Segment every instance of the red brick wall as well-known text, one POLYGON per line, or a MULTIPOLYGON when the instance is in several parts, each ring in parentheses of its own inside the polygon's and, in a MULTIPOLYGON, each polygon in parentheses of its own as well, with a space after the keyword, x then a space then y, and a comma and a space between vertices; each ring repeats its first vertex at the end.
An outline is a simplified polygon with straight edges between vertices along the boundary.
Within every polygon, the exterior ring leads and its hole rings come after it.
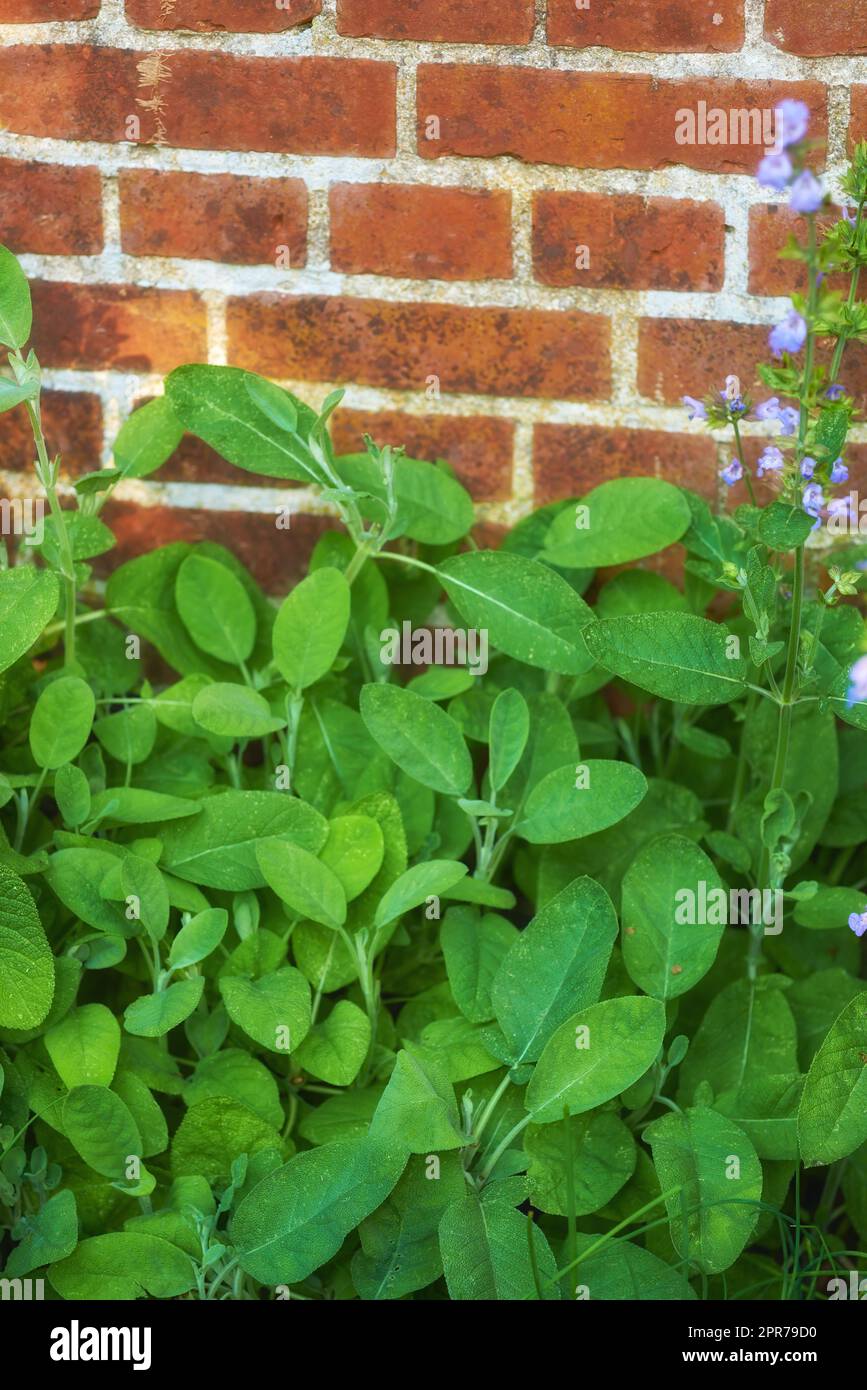
MULTIPOLYGON (((340 449, 356 449, 365 431, 425 458, 447 458, 478 501, 480 519, 496 529, 544 502, 581 492, 605 476, 653 471, 714 496, 721 448, 685 419, 680 394, 701 395, 733 369, 752 382, 753 365, 800 274, 797 264, 774 260, 791 222, 752 176, 762 151, 758 144, 678 144, 678 111, 699 106, 762 112, 788 94, 809 102, 832 182, 851 140, 867 133, 867 0, 523 0, 273 0, 0 0, 0 240, 13 247, 36 282, 37 350, 46 371, 48 432, 73 477, 107 460, 111 439, 132 405, 159 390, 161 375, 183 360, 227 361, 271 374, 315 404, 336 384, 349 388, 333 429, 340 449)), ((317 500, 233 469, 188 440, 158 478, 127 486, 110 512, 125 555, 177 536, 216 535, 235 547, 273 589, 284 588, 327 521, 317 500), (273 512, 285 503, 294 511, 290 532, 275 529, 273 512)), ((31 452, 17 413, 0 417, 0 481, 14 491, 31 452)), ((867 395, 867 351, 851 355, 851 386, 867 395)))

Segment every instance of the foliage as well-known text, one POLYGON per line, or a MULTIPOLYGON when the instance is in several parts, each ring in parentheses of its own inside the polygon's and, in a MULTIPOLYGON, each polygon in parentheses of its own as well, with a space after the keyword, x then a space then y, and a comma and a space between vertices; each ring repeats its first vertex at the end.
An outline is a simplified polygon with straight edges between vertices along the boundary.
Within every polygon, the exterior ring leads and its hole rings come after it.
MULTIPOLYGON (((0 1261, 8 1278, 39 1272, 59 1298, 325 1299, 810 1298, 867 1240, 867 988, 858 942, 865 925, 867 706, 849 674, 863 651, 863 623, 851 596, 867 554, 856 537, 823 591, 821 551, 803 544, 814 523, 794 482, 768 504, 717 516, 696 493, 649 478, 616 480, 525 519, 497 552, 474 548, 470 497, 447 469, 368 442, 367 454, 335 457, 327 427, 340 392, 318 412, 250 372, 192 364, 169 376, 164 396, 134 414, 118 436, 114 464, 77 480, 75 509, 60 509, 58 470, 43 437, 27 283, 13 256, 0 255, 0 338, 11 351, 0 407, 28 412, 49 512, 43 537, 25 536, 0 579, 0 1261), (221 546, 172 544, 115 568, 103 594, 90 564, 113 542, 101 514, 117 483, 158 470, 187 428, 243 469, 317 487, 344 523, 318 541, 307 574, 278 607, 221 546), (485 640, 476 665, 430 662, 425 638, 448 627, 485 640), (648 568, 627 568, 678 541, 687 555, 682 589, 648 568), (384 662, 385 638, 408 625, 423 673, 384 662)), ((765 373, 801 412, 790 458, 825 470, 841 457, 853 406, 814 365, 813 349, 765 373)), ((818 245, 810 215, 808 336, 862 337, 861 321, 816 287, 816 268, 860 270, 867 257, 861 226, 867 155, 853 166, 858 222, 818 245)), ((709 424, 739 429, 748 407, 729 390, 710 406, 709 424)))

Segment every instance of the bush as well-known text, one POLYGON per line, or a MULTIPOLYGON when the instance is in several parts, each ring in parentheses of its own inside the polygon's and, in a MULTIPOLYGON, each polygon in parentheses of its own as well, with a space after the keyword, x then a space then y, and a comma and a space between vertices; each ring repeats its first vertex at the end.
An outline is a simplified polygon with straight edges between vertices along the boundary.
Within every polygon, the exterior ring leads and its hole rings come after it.
MULTIPOLYGON (((867 554, 855 533, 822 579, 825 551, 809 541, 838 482, 854 404, 837 383, 846 343, 866 333, 855 287, 866 256, 867 146, 848 177, 857 212, 816 236, 823 200, 807 215, 808 293, 771 337, 780 359, 760 374, 775 395, 755 412, 784 431, 758 463, 779 485, 771 501, 716 516, 697 494, 653 478, 618 479, 525 518, 496 552, 473 547, 471 500, 447 470, 368 443, 367 454, 335 457, 326 428, 339 392, 317 413, 268 381, 233 368, 185 366, 120 431, 113 467, 78 480, 75 510, 60 510, 58 472, 42 434, 27 282, 8 251, 0 259, 0 337, 11 350, 0 406, 28 411, 49 515, 20 538, 15 566, 0 571, 0 807, 0 1258, 10 1279, 42 1271, 60 1298, 650 1299, 824 1297, 828 1278, 867 1240, 867 1006, 859 941, 867 924, 862 823, 867 773, 867 660, 855 594, 867 554), (172 544, 115 568, 102 595, 90 565, 113 545, 101 512, 117 483, 154 472, 187 429, 252 473, 315 485, 344 522, 317 543, 307 577, 275 608, 233 556, 215 544, 172 544), (686 553, 683 588, 638 563, 678 542, 686 553), (849 299, 827 290, 818 273, 844 269, 853 275, 849 299), (837 347, 821 366, 815 346, 830 336, 837 347)), ((739 428, 754 408, 732 375, 720 393, 689 408, 736 443, 726 481, 751 480, 739 428)), ((774 172, 783 183, 803 181, 804 132, 774 172)))

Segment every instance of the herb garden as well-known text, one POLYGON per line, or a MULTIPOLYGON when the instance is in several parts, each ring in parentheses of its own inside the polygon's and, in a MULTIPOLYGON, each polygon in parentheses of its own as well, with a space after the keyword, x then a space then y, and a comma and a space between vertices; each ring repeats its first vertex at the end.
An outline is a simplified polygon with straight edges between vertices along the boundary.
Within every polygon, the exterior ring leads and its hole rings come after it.
POLYGON ((804 231, 785 253, 803 264, 805 290, 773 332, 753 396, 721 362, 717 393, 685 402, 692 417, 732 442, 725 482, 747 481, 750 501, 718 515, 699 494, 654 477, 623 477, 527 515, 494 550, 473 542, 473 502, 448 469, 369 441, 366 454, 335 455, 328 429, 339 391, 317 412, 265 378, 230 367, 185 365, 119 431, 112 464, 76 479, 71 507, 42 417, 28 283, 12 253, 0 252, 0 339, 9 352, 0 409, 27 413, 34 437, 33 495, 45 498, 44 525, 11 548, 0 576, 0 1260, 5 1279, 41 1278, 59 1300, 812 1300, 867 1259, 867 852, 867 644, 860 600, 867 555, 847 488, 847 346, 867 336, 858 278, 867 261, 867 144, 856 147, 840 210, 808 167, 811 141, 800 102, 784 102, 780 148, 760 166, 761 182, 790 194, 804 231), (300 584, 272 601, 230 552, 213 543, 167 545, 111 569, 105 507, 119 483, 157 473, 187 431, 252 475, 316 486, 335 515, 300 584), (741 425, 766 424, 756 462, 741 425), (674 582, 653 557, 684 557, 674 582))

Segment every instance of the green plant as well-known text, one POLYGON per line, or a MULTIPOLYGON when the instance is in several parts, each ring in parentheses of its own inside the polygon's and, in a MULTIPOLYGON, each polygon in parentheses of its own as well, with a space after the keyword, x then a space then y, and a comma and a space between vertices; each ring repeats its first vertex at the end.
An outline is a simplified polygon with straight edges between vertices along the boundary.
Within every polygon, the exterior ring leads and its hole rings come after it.
MULTIPOLYGON (((695 493, 652 478, 619 479, 531 514, 492 552, 473 547, 471 500, 449 471, 386 448, 336 458, 326 428, 340 392, 318 414, 267 380, 227 367, 185 366, 120 431, 114 466, 77 481, 75 509, 60 509, 57 466, 43 439, 27 283, 11 254, 0 256, 0 338, 11 350, 0 406, 28 411, 50 514, 0 575, 0 1258, 10 1279, 41 1270, 61 1298, 653 1299, 823 1297, 828 1277, 867 1258, 867 995, 859 940, 867 914, 864 832, 867 714, 857 676, 864 626, 853 596, 867 552, 857 536, 840 550, 823 588, 824 550, 804 547, 818 510, 804 511, 804 460, 826 484, 842 455, 854 404, 834 387, 846 340, 866 334, 855 292, 866 253, 867 150, 860 148, 849 179, 858 214, 818 241, 810 214, 804 356, 764 370, 765 384, 799 403, 779 497, 718 516, 695 493), (157 470, 187 428, 243 469, 318 486, 345 524, 318 541, 307 576, 277 608, 221 546, 173 544, 119 566, 101 593, 89 566, 113 541, 100 513, 118 482, 157 470), (678 541, 687 554, 683 589, 648 568, 594 573, 644 560, 678 541), (435 662, 444 595, 462 664, 435 662), (846 268, 855 288, 845 301, 817 285, 817 271, 846 268), (823 376, 813 346, 829 333, 838 345, 823 376), (175 674, 156 684, 141 645, 175 674), (417 675, 387 664, 407 647, 417 675)), ((750 405, 734 384, 693 411, 733 430, 741 475, 749 472, 740 431, 750 405)))

